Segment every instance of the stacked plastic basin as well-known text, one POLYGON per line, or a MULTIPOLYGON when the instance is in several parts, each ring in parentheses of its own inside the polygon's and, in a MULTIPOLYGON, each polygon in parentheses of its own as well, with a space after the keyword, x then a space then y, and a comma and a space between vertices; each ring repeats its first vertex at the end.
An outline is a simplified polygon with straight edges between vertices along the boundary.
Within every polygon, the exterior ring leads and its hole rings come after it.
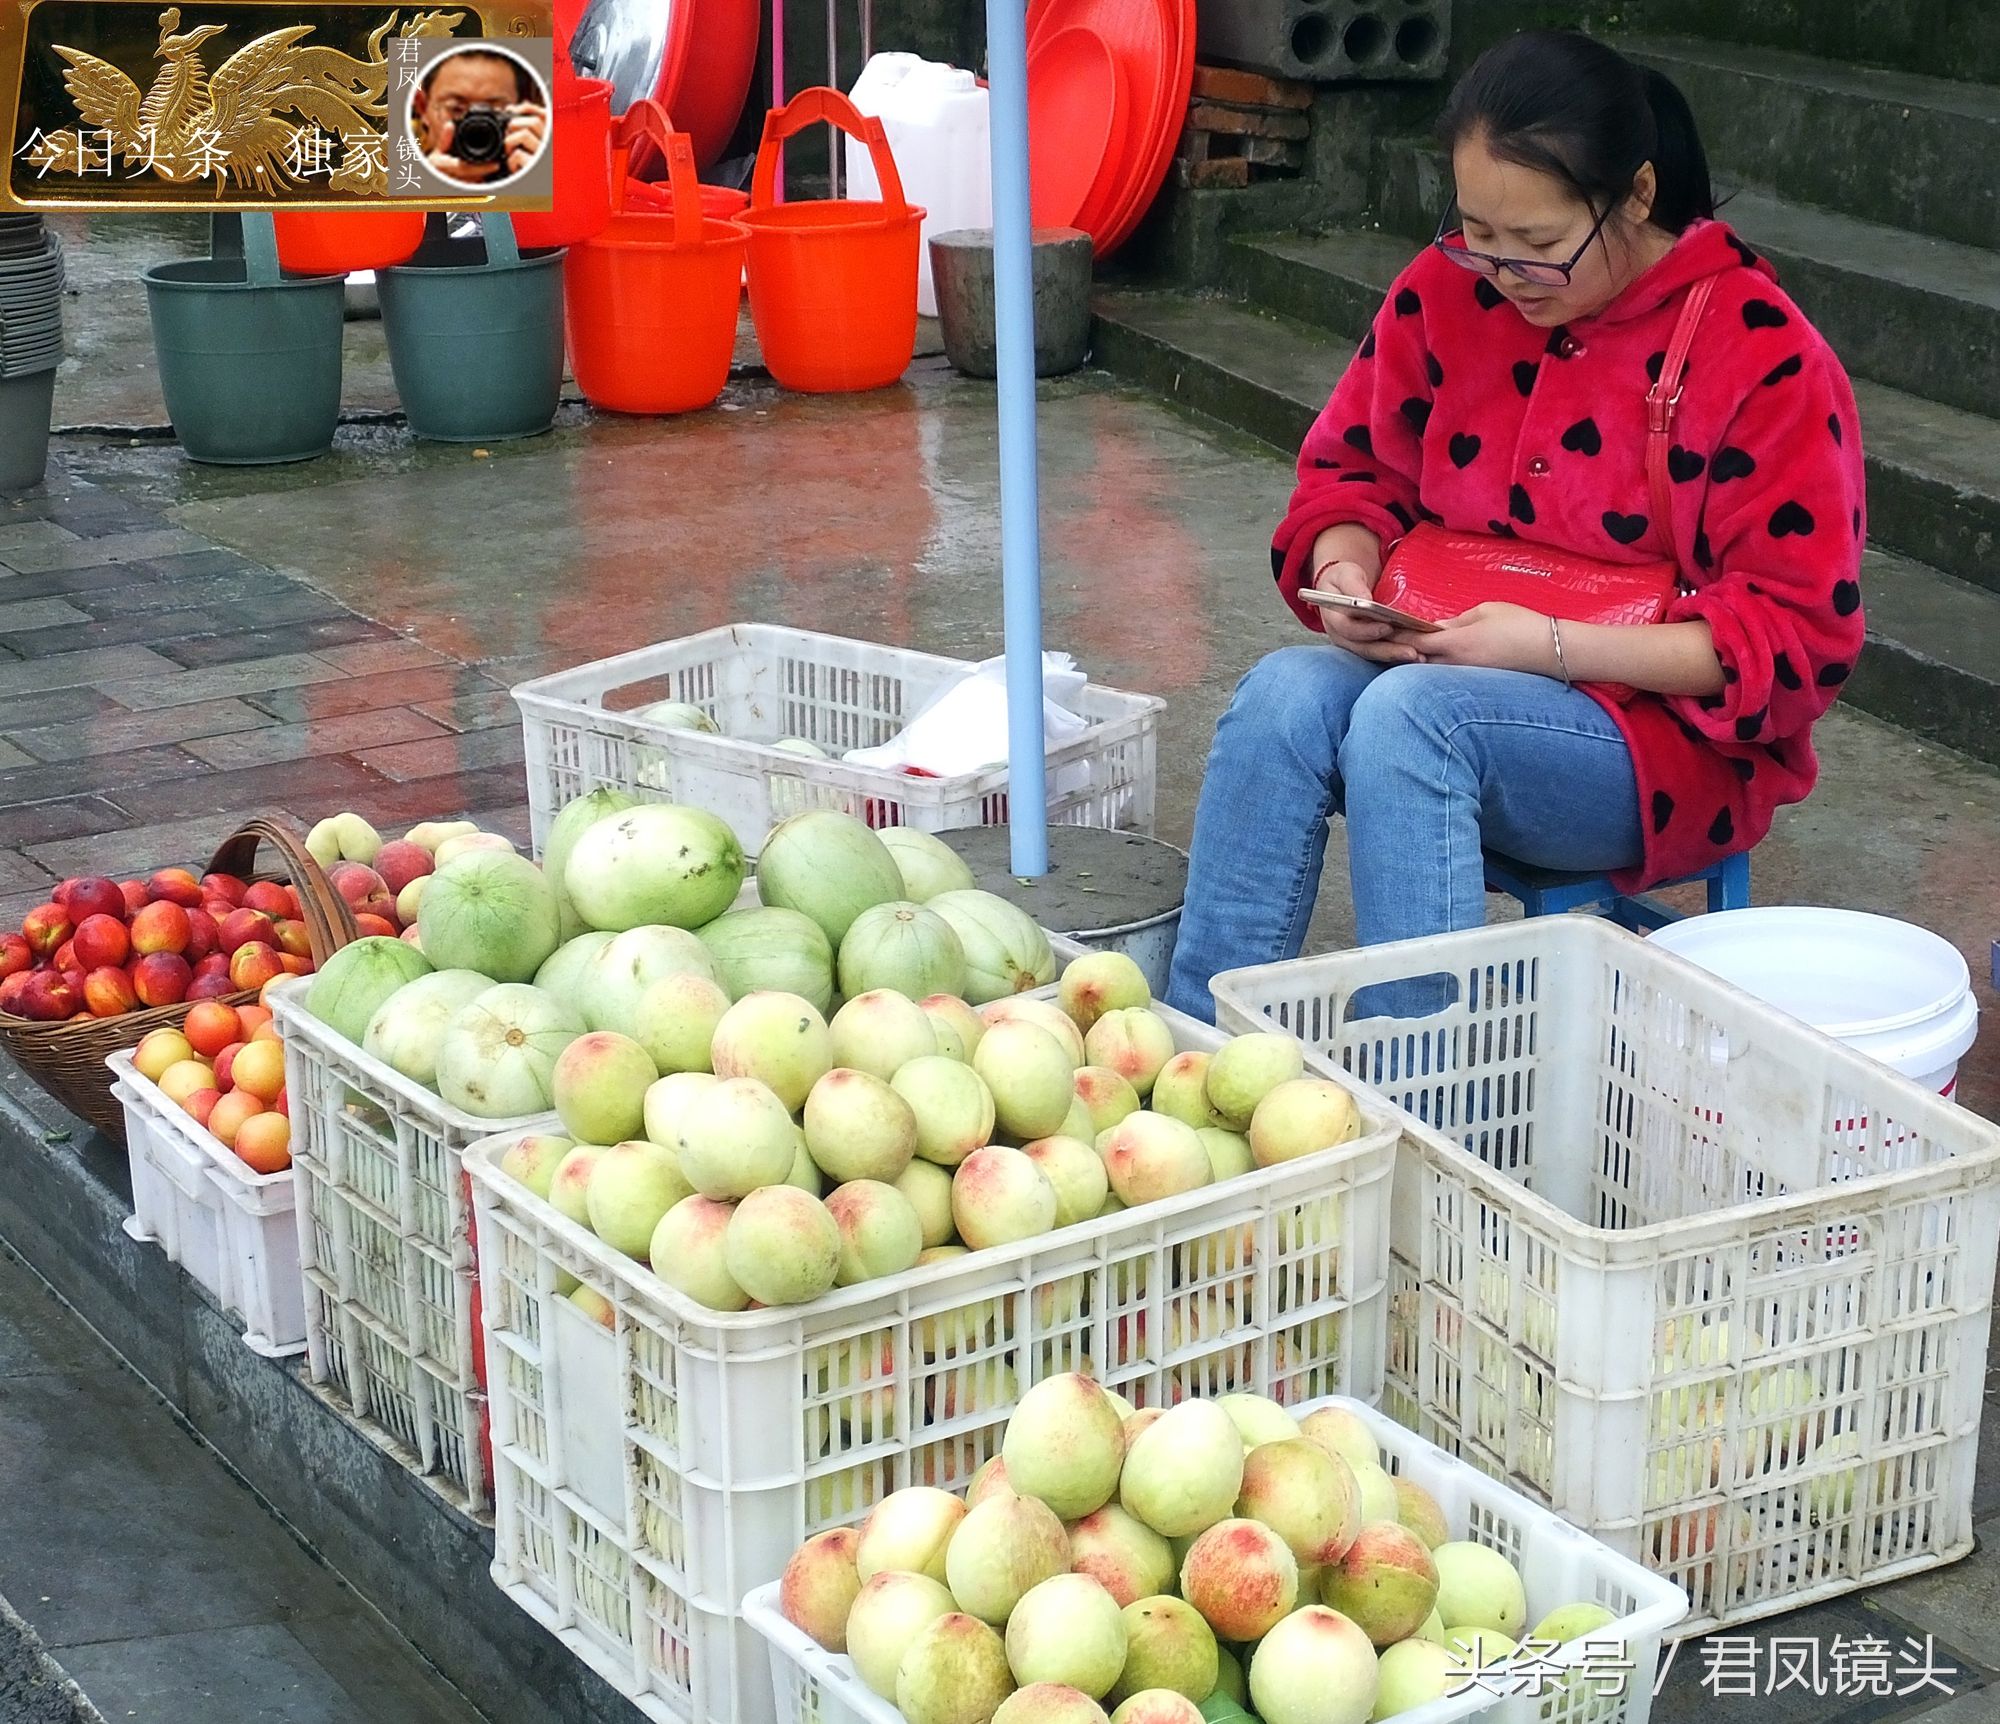
POLYGON ((63 354, 61 307, 64 267, 61 243, 37 215, 0 215, 0 491, 18 490, 40 482, 45 467, 55 373, 63 354))

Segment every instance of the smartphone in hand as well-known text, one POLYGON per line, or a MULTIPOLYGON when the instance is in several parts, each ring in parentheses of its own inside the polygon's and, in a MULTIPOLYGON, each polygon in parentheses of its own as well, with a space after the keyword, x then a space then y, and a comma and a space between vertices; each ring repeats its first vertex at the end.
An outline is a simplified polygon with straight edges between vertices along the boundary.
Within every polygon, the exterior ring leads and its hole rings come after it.
POLYGON ((1337 609, 1407 631, 1422 633, 1439 631, 1439 624, 1377 602, 1371 598, 1312 589, 1302 589, 1297 596, 1303 601, 1320 607, 1337 609))

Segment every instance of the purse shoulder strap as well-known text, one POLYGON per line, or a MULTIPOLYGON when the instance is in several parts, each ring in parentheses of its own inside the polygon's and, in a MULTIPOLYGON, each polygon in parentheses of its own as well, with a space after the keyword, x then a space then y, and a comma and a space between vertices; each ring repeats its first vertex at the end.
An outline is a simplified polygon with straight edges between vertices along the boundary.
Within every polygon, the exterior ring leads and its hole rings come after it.
POLYGON ((1672 425, 1679 405, 1689 352, 1717 278, 1710 274, 1691 284, 1657 380, 1647 394, 1648 436, 1646 463, 1654 518, 1675 562, 1680 560, 1673 544, 1669 455, 1672 425))

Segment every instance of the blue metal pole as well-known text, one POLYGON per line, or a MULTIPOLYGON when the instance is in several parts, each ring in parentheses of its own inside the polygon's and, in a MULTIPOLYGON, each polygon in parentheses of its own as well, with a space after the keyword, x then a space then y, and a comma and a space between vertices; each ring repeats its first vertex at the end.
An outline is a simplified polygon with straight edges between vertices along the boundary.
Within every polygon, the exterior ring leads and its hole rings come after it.
POLYGON ((993 195, 1002 558, 1009 722, 1011 865, 1016 876, 1039 877, 1048 872, 1041 624, 1038 487, 1025 25, 1025 0, 987 0, 989 102, 993 195))

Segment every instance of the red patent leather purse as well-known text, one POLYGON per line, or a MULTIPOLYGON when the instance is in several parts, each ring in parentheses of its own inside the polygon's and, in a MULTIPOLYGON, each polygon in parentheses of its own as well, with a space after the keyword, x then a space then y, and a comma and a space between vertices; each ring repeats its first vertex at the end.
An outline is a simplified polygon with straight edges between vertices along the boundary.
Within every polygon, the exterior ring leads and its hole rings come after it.
MULTIPOLYGON (((1680 583, 1676 559, 1624 565, 1498 535, 1453 531, 1424 523, 1395 543, 1373 593, 1379 602, 1432 621, 1443 620, 1483 602, 1505 602, 1565 621, 1620 625, 1652 623, 1662 619, 1680 583)), ((1670 435, 1693 338, 1714 283, 1710 276, 1691 287, 1658 379, 1647 394, 1648 434, 1646 462, 1654 521, 1671 542, 1671 501, 1668 462, 1670 435)))

